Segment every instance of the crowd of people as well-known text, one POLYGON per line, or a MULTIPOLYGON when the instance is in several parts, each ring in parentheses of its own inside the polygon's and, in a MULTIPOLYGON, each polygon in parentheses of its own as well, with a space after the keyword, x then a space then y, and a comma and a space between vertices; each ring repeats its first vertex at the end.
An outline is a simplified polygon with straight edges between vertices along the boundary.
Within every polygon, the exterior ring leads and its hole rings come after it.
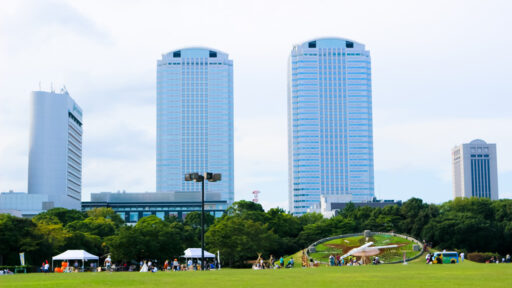
POLYGON ((488 260, 485 262, 488 263, 512 263, 511 255, 509 254, 507 254, 506 257, 503 257, 500 262, 500 259, 497 257, 493 256, 488 260))
MULTIPOLYGON (((90 271, 133 271, 146 272, 169 271, 194 271, 201 270, 201 259, 188 259, 184 262, 180 262, 176 257, 174 260, 166 260, 162 265, 157 265, 157 260, 143 260, 138 263, 140 265, 123 263, 119 265, 113 264, 110 256, 107 256, 102 267, 97 267, 95 262, 90 262, 90 271)), ((253 269, 257 270, 262 269, 294 268, 294 258, 289 258, 286 264, 284 257, 274 258, 272 254, 266 262, 260 255, 253 265, 253 269)), ((357 266, 369 263, 376 265, 383 263, 378 257, 373 257, 371 262, 360 260, 353 256, 342 258, 339 254, 333 255, 332 253, 329 257, 329 266, 357 266)), ((63 261, 60 267, 54 267, 55 272, 75 272, 83 270, 78 261, 74 261, 72 265, 67 261, 63 261)), ((428 252, 425 258, 427 264, 437 263, 439 264, 443 263, 442 255, 428 252)), ((485 263, 512 263, 511 255, 509 254, 501 259, 493 256, 485 263)), ((216 258, 212 260, 205 261, 205 270, 215 270, 220 268, 216 258)), ((303 251, 303 267, 313 267, 317 266, 313 258, 309 258, 309 263, 307 263, 307 256, 303 251)), ((48 260, 41 264, 40 271, 45 273, 52 272, 48 260)), ((8 269, 0 270, 0 275, 13 274, 8 269)), ((465 255, 463 252, 458 255, 460 263, 464 261, 465 255)))
POLYGON ((356 257, 352 256, 346 257, 346 259, 341 257, 339 254, 334 255, 332 253, 329 257, 329 266, 357 266, 370 263, 374 265, 382 264, 382 262, 379 257, 373 257, 373 259, 369 260, 366 262, 364 262, 362 257, 359 261, 356 257))
MULTIPOLYGON (((425 255, 426 264, 431 264, 435 263, 438 264, 442 264, 443 262, 443 257, 441 253, 437 254, 437 256, 433 253, 427 253, 426 257, 425 255)), ((499 258, 495 256, 491 256, 491 258, 490 259, 485 261, 485 263, 497 263, 495 264, 502 263, 512 263, 512 259, 509 253, 508 255, 507 253, 506 257, 501 257, 501 263, 499 258)), ((465 258, 465 254, 466 253, 462 252, 458 255, 459 259, 459 263, 460 263, 464 262, 465 258)), ((447 251, 442 251, 445 252, 447 251)))
MULTIPOLYGON (((166 259, 162 267, 156 264, 156 259, 154 262, 150 260, 149 261, 143 260, 145 261, 140 261, 140 272, 146 272, 169 271, 194 271, 201 270, 201 259, 188 259, 185 263, 180 263, 176 257, 175 259, 170 261, 166 259)), ((220 268, 216 259, 211 260, 213 261, 205 261, 204 270, 215 270, 220 268)))
POLYGON ((265 261, 260 254, 258 258, 255 262, 252 267, 254 270, 269 269, 294 268, 294 259, 292 258, 288 259, 288 260, 285 266, 285 260, 283 256, 282 256, 278 259, 273 257, 273 255, 270 255, 269 261, 265 261))
POLYGON ((11 275, 15 273, 13 272, 8 269, 0 269, 0 275, 11 275))

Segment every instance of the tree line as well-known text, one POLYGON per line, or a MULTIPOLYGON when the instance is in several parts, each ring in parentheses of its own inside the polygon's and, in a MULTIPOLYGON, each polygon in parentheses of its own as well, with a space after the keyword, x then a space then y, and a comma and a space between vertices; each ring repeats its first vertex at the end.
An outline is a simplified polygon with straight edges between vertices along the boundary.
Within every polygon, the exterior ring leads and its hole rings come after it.
MULTIPOLYGON (((211 215, 205 215, 206 230, 205 239, 207 250, 213 253, 220 251, 222 265, 234 267, 244 267, 247 260, 255 260, 261 252, 263 257, 290 255, 322 238, 336 235, 361 232, 365 230, 402 233, 432 243, 435 248, 471 252, 491 252, 504 255, 512 250, 512 200, 458 199, 438 205, 424 203, 421 199, 413 198, 400 205, 387 206, 383 208, 359 207, 349 203, 338 215, 327 220, 317 213, 308 213, 296 218, 279 207, 264 211, 261 205, 247 201, 239 201, 230 206, 222 217, 216 219, 211 215)), ((144 259, 151 259, 161 263, 166 259, 177 258, 182 255, 184 250, 191 247, 200 247, 200 212, 189 213, 183 221, 174 217, 158 218, 154 215, 142 218, 133 226, 127 225, 111 208, 98 208, 85 212, 56 208, 39 214, 32 219, 20 218, 0 213, 0 265, 19 265, 19 252, 25 252, 27 263, 37 266, 43 261, 69 249, 83 249, 100 256, 110 254, 114 262, 131 264, 144 259)))

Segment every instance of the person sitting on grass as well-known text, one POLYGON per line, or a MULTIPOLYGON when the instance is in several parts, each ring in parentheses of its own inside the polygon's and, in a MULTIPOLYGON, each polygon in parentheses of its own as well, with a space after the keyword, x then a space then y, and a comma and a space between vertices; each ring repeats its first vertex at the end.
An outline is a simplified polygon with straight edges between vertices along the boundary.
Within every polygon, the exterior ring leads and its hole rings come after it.
POLYGON ((292 268, 293 266, 293 258, 290 258, 286 265, 286 268, 292 268))

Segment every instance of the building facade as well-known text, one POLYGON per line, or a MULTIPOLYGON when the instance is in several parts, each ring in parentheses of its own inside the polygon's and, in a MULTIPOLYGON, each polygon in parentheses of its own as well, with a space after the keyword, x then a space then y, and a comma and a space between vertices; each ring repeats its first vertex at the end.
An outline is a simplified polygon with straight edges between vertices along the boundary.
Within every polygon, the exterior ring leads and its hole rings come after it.
POLYGON ((196 172, 201 174, 205 172, 222 173, 222 181, 214 183, 206 183, 206 193, 220 193, 222 200, 232 203, 234 199, 234 165, 233 134, 233 64, 226 53, 207 48, 188 48, 173 51, 163 55, 161 60, 157 61, 157 147, 156 182, 157 192, 187 191, 192 192, 200 191, 200 184, 193 182, 184 182, 184 174, 196 172))
POLYGON ((323 38, 305 42, 294 46, 289 59, 288 94, 289 207, 293 215, 300 215, 320 207, 320 196, 336 198, 331 202, 369 202, 374 196, 373 147, 371 67, 370 53, 363 44, 340 38, 323 38))
POLYGON ((478 139, 466 144, 458 145, 452 149, 453 192, 454 198, 460 197, 467 198, 471 197, 484 198, 488 198, 495 201, 499 198, 498 193, 497 161, 496 144, 488 144, 482 140, 478 139))
POLYGON ((61 93, 38 91, 32 92, 31 99, 32 104, 29 152, 28 193, 33 194, 48 195, 47 208, 59 207, 81 210, 82 146, 82 110, 70 96, 66 90, 62 89, 61 93))
POLYGON ((30 194, 23 192, 16 192, 12 191, 0 193, 0 213, 7 213, 19 217, 32 217, 48 209, 48 196, 43 194, 30 194))
MULTIPOLYGON (((167 217, 175 217, 179 219, 184 220, 187 214, 191 212, 201 212, 201 193, 197 192, 166 192, 156 193, 152 192, 138 193, 131 193, 119 192, 117 193, 105 192, 91 194, 91 201, 82 202, 82 210, 87 211, 96 208, 104 207, 111 208, 127 223, 134 224, 143 217, 154 215, 163 220, 167 217)), ((205 195, 205 212, 220 218, 228 206, 227 201, 221 199, 219 193, 209 193, 205 195)))

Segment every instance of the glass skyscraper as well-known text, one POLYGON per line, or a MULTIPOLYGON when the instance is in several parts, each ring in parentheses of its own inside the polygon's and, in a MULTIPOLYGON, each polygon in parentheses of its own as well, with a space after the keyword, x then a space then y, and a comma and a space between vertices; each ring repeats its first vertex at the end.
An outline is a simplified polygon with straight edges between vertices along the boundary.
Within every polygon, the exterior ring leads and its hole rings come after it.
POLYGON ((372 113, 371 64, 370 54, 363 44, 340 38, 323 38, 310 41, 294 46, 289 59, 288 98, 289 176, 289 209, 295 215, 300 215, 310 211, 318 211, 321 195, 333 202, 362 202, 371 200, 374 196, 372 113))
POLYGON ((233 63, 225 52, 206 48, 187 48, 173 51, 163 55, 161 60, 157 61, 157 181, 157 192, 188 191, 200 191, 201 187, 199 183, 184 181, 184 174, 194 172, 202 173, 207 172, 222 173, 222 181, 213 183, 206 182, 206 192, 215 192, 220 193, 222 199, 231 204, 234 198, 234 165, 233 134, 233 63))

